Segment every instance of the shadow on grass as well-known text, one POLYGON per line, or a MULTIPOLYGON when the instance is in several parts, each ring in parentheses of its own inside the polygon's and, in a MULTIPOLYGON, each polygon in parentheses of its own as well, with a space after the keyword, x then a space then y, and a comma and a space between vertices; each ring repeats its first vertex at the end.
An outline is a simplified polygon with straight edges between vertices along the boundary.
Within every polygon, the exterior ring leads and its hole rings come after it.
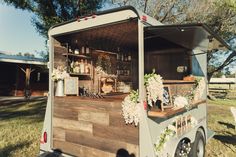
POLYGON ((218 121, 218 123, 225 126, 229 129, 229 128, 234 129, 235 129, 235 126, 233 124, 220 121, 218 121))
POLYGON ((231 145, 236 145, 236 136, 231 135, 233 136, 227 135, 215 135, 213 138, 222 142, 222 143, 233 144, 231 145))
POLYGON ((4 148, 0 150, 0 157, 6 157, 10 156, 11 152, 13 152, 19 149, 22 149, 23 147, 27 147, 32 143, 28 142, 24 141, 26 142, 22 142, 14 145, 9 145, 4 148))
POLYGON ((29 117, 30 119, 38 121, 38 122, 43 121, 46 108, 47 99, 46 97, 42 98, 33 98, 29 100, 23 100, 25 99, 17 100, 7 100, 1 101, 0 99, 0 120, 4 120, 13 118, 24 117, 29 117), (25 109, 17 110, 18 109, 25 106, 27 106, 25 109), (33 104, 28 104, 31 103, 33 104))

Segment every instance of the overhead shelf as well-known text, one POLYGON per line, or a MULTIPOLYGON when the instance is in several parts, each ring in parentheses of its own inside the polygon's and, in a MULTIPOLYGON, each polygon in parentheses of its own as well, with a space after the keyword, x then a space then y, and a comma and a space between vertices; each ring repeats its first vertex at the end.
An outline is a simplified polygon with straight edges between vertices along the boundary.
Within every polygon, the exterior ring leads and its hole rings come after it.
POLYGON ((71 56, 81 58, 90 59, 92 57, 89 56, 76 54, 68 53, 64 53, 61 55, 66 56, 71 56))

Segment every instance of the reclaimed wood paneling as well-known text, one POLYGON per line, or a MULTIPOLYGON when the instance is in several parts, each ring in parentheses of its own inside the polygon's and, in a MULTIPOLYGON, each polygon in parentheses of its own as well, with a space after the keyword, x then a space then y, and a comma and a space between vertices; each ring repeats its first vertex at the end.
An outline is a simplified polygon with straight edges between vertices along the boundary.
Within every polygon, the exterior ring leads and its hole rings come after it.
POLYGON ((90 135, 80 132, 71 131, 67 131, 66 136, 66 141, 73 143, 79 144, 85 146, 94 148, 108 152, 112 153, 116 153, 120 148, 124 148, 126 145, 126 143, 124 142, 117 141, 109 139, 101 138, 96 136, 90 135))
POLYGON ((139 157, 139 128, 132 125, 126 125, 122 115, 121 108, 122 110, 121 103, 122 99, 109 98, 101 99, 93 99, 77 97, 54 97, 53 128, 53 149, 59 149, 63 152, 74 156, 85 157, 101 157, 116 157, 118 152, 121 150, 126 150, 130 154, 134 155, 135 157, 139 157))
POLYGON ((72 109, 64 108, 57 107, 55 108, 54 109, 54 117, 66 119, 73 120, 78 120, 78 112, 72 109))
POLYGON ((59 127, 61 128, 74 130, 88 132, 88 133, 92 133, 92 124, 87 122, 81 121, 70 120, 59 118, 55 118, 54 116, 53 121, 54 127, 59 127))
POLYGON ((60 128, 56 128, 56 126, 53 130, 53 138, 57 140, 64 141, 65 141, 65 129, 60 128))
POLYGON ((134 144, 138 144, 139 139, 138 137, 138 133, 137 129, 132 129, 133 126, 122 127, 116 127, 108 126, 110 127, 105 127, 101 125, 98 125, 94 124, 93 127, 93 134, 96 136, 101 137, 107 139, 112 139, 114 140, 126 142, 134 144))
POLYGON ((116 155, 111 153, 99 150, 94 148, 84 146, 77 144, 73 144, 75 143, 61 141, 55 140, 54 143, 54 147, 58 148, 59 149, 65 151, 63 152, 68 152, 69 156, 70 155, 81 157, 116 157, 116 155))
POLYGON ((79 110, 78 113, 78 120, 91 122, 94 123, 106 125, 109 125, 109 114, 105 112, 95 112, 91 111, 79 110))

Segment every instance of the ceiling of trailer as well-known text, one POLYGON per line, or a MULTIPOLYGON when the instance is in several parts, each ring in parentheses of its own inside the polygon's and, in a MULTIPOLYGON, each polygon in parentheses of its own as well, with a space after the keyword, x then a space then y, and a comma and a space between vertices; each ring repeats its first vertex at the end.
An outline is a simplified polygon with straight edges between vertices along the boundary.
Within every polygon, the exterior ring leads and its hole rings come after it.
POLYGON ((115 24, 102 26, 78 32, 60 36, 56 37, 56 39, 60 41, 62 43, 67 43, 71 46, 76 47, 80 47, 86 45, 87 45, 91 48, 98 49, 106 51, 109 51, 116 52, 118 48, 123 51, 128 50, 126 51, 133 50, 137 50, 138 40, 138 29, 137 20, 131 20, 123 22, 122 22, 115 24))
POLYGON ((224 41, 221 39, 219 39, 223 41, 218 41, 219 37, 214 37, 217 35, 211 33, 202 26, 198 25, 170 25, 164 26, 166 25, 162 26, 148 27, 145 30, 145 39, 154 38, 162 38, 178 45, 187 49, 193 49, 197 47, 203 49, 201 50, 221 49, 227 49, 226 43, 221 43, 224 41), (211 41, 209 45, 208 44, 209 41, 211 41))

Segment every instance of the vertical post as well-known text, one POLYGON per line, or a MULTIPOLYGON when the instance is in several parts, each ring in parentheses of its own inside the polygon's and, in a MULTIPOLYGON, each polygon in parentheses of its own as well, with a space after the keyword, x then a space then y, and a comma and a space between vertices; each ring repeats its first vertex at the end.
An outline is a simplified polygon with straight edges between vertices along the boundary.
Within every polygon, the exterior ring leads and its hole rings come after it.
POLYGON ((16 65, 16 80, 15 85, 16 83, 15 89, 14 96, 17 96, 18 87, 19 81, 19 69, 16 65))
POLYGON ((141 115, 139 129, 139 156, 142 157, 153 157, 155 156, 154 149, 154 145, 153 145, 149 129, 147 116, 147 112, 148 111, 144 110, 143 102, 145 99, 145 93, 146 93, 144 85, 144 28, 143 24, 139 19, 138 22, 138 59, 139 65, 138 63, 139 73, 139 95, 141 103, 141 115))

